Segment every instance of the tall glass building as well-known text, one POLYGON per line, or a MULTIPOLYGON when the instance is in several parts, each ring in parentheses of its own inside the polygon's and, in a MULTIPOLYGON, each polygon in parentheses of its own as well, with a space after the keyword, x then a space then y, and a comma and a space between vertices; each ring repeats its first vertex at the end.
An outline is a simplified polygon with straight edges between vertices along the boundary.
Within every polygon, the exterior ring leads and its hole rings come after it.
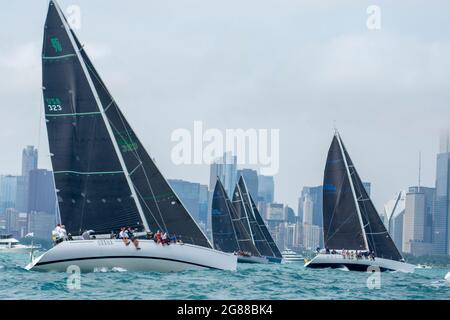
POLYGON ((7 209, 16 208, 16 193, 18 176, 5 175, 7 176, 0 176, 0 215, 5 215, 7 209))
POLYGON ((448 136, 441 138, 441 147, 440 152, 437 156, 436 179, 436 194, 433 219, 433 254, 440 255, 450 255, 450 234, 449 236, 450 222, 449 216, 450 208, 450 145, 448 136))
POLYGON ((246 184, 249 192, 252 198, 255 202, 255 204, 258 200, 258 174, 256 170, 248 169, 242 169, 237 171, 237 177, 238 181, 241 175, 244 179, 246 184))
POLYGON ((258 199, 254 201, 268 203, 273 203, 274 201, 274 178, 273 176, 269 176, 259 175, 258 178, 258 199))
POLYGON ((231 153, 225 153, 223 156, 210 165, 210 180, 209 189, 212 193, 216 184, 217 178, 219 178, 228 194, 231 197, 234 191, 237 181, 237 157, 232 155, 231 153))

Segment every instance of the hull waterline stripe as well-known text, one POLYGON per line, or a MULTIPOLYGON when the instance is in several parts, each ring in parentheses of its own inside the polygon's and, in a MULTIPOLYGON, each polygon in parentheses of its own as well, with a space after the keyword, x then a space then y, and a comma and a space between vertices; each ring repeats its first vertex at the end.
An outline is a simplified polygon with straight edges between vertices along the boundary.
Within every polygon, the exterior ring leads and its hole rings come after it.
POLYGON ((162 260, 169 261, 193 265, 205 268, 219 270, 219 268, 212 267, 192 262, 185 261, 174 259, 158 257, 131 256, 106 256, 104 257, 91 257, 81 258, 67 259, 59 260, 44 262, 39 262, 34 266, 40 266, 54 264, 59 263, 79 261, 93 260, 112 259, 139 259, 162 260))

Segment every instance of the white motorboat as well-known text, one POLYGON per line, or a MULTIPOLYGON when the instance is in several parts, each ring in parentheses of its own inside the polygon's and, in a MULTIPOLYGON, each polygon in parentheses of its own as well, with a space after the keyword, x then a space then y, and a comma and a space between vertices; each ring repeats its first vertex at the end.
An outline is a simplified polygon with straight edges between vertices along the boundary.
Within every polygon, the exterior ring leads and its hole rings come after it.
POLYGON ((283 260, 288 263, 289 262, 295 262, 304 261, 304 257, 301 255, 290 249, 287 248, 283 251, 282 252, 283 260))
POLYGON ((38 246, 30 245, 26 245, 20 244, 20 242, 16 239, 11 236, 13 235, 0 235, 0 253, 28 253, 35 249, 41 248, 38 246))

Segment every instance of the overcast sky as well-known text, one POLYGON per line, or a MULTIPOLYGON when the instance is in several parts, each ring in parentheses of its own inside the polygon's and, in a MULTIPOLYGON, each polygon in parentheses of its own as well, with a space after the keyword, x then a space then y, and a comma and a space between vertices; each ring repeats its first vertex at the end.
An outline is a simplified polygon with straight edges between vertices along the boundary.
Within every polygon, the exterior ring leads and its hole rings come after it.
MULTIPOLYGON (((202 120, 206 128, 280 129, 280 170, 276 177, 276 200, 289 204, 297 210, 297 199, 302 187, 321 185, 327 150, 331 141, 335 122, 363 180, 372 182, 373 200, 379 209, 399 190, 418 183, 418 152, 422 151, 422 180, 424 185, 434 186, 436 157, 440 132, 450 125, 450 1, 384 1, 212 0, 128 1, 100 0, 60 0, 63 9, 75 3, 81 7, 81 29, 77 33, 121 108, 166 177, 209 183, 209 168, 204 165, 173 165, 170 156, 174 143, 170 141, 172 131, 179 128, 193 129, 194 120, 202 120), (368 30, 366 8, 374 3, 381 8, 381 30, 368 30)), ((42 103, 40 53, 48 0, 14 1, 0 0, 0 132, 1 142, 0 173, 19 174, 21 149, 29 144, 41 146, 40 163, 42 167, 50 168, 45 128, 41 116, 42 103)))

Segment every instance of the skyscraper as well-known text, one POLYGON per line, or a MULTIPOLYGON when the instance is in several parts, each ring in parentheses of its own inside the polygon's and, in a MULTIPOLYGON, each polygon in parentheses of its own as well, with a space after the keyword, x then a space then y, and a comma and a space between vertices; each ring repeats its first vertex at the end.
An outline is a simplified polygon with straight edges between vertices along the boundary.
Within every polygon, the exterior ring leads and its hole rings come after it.
POLYGON ((33 146, 28 146, 22 150, 22 175, 18 179, 17 183, 16 204, 16 209, 20 212, 28 212, 28 196, 29 172, 33 170, 37 169, 38 161, 38 150, 33 146))
POLYGON ((311 212, 307 212, 312 216, 308 217, 312 219, 308 224, 316 225, 323 228, 323 189, 321 185, 316 187, 304 187, 302 190, 301 195, 299 199, 298 209, 298 213, 299 219, 302 223, 305 222, 305 211, 304 213, 305 206, 305 202, 307 199, 308 208, 311 208, 311 212))
POLYGON ((403 251, 409 253, 419 256, 429 254, 431 250, 431 213, 432 213, 435 190, 434 188, 419 187, 410 187, 408 192, 406 195, 406 200, 403 229, 403 251))
POLYGON ((241 175, 244 179, 247 186, 249 192, 255 203, 258 201, 258 174, 256 170, 248 169, 242 169, 237 171, 237 177, 238 181, 241 175))
POLYGON ((235 187, 237 182, 237 157, 232 155, 231 153, 225 153, 223 156, 210 165, 210 179, 209 190, 213 193, 216 183, 218 177, 223 184, 228 196, 232 196, 235 187))
POLYGON ((12 208, 16 208, 16 196, 17 184, 18 176, 5 175, 0 177, 0 215, 6 215, 6 210, 12 208))
POLYGON ((269 176, 259 175, 258 178, 258 200, 254 200, 257 201, 267 203, 273 203, 274 201, 274 178, 273 176, 269 176))
POLYGON ((38 163, 38 150, 33 146, 27 146, 22 152, 22 176, 28 176, 29 172, 33 170, 37 169, 38 163))
POLYGON ((28 187, 28 212, 38 212, 56 215, 56 209, 57 205, 56 198, 53 176, 52 172, 47 170, 41 169, 30 170, 28 180, 29 180, 28 187))
POLYGON ((450 218, 449 220, 450 207, 450 139, 448 134, 442 137, 441 136, 440 148, 440 152, 437 156, 436 179, 436 194, 433 218, 433 229, 432 233, 433 243, 433 254, 442 255, 450 255, 450 218))
POLYGON ((194 183, 182 180, 174 180, 170 179, 168 182, 194 219, 198 222, 199 220, 199 214, 200 208, 199 204, 200 194, 200 183, 194 183))

